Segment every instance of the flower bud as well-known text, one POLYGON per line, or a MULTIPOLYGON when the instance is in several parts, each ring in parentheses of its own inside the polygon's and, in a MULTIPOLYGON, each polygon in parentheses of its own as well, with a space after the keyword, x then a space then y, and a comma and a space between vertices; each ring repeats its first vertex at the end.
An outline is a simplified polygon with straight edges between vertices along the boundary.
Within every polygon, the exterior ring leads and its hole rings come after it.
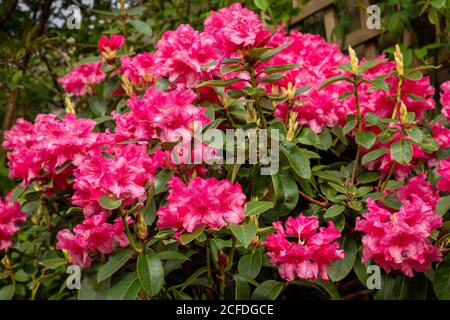
POLYGON ((295 112, 290 111, 289 113, 288 128, 286 139, 288 141, 292 141, 294 138, 296 134, 298 128, 298 124, 297 119, 298 114, 295 112))
POLYGON ((5 255, 1 261, 1 262, 3 265, 7 270, 11 270, 12 268, 11 262, 10 261, 8 255, 5 255))
POLYGON ((76 115, 75 109, 69 97, 67 96, 66 96, 64 101, 65 105, 66 112, 72 114, 76 115))
POLYGON ((140 240, 144 241, 147 238, 148 234, 147 225, 145 222, 144 216, 140 213, 138 213, 136 217, 136 231, 138 236, 140 240))
POLYGON ((359 61, 357 56, 355 52, 351 46, 349 46, 348 51, 349 51, 350 59, 350 63, 352 71, 355 73, 358 71, 358 67, 359 61))
POLYGON ((394 55, 396 66, 397 73, 401 76, 405 75, 404 74, 404 64, 403 57, 402 53, 398 44, 396 46, 396 51, 395 49, 394 55))
POLYGON ((221 269, 225 269, 228 263, 228 258, 226 254, 221 250, 218 253, 218 264, 221 269))
POLYGON ((406 105, 405 105, 402 100, 401 102, 400 113, 400 119, 402 123, 402 124, 406 124, 407 120, 407 113, 408 113, 406 105))

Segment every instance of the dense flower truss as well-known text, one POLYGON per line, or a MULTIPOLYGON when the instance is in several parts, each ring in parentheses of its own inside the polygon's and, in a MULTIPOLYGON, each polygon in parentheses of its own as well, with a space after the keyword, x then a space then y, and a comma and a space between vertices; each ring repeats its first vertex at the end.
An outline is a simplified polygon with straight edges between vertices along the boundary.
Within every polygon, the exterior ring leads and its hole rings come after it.
POLYGON ((448 158, 439 162, 439 168, 437 171, 441 178, 437 183, 437 188, 440 190, 450 192, 450 158, 448 158))
POLYGON ((450 129, 449 129, 442 124, 442 122, 436 121, 438 122, 431 123, 430 126, 431 129, 434 137, 440 148, 443 149, 450 147, 450 129))
POLYGON ((296 218, 289 217, 285 224, 284 229, 280 221, 272 223, 276 229, 276 233, 269 235, 264 244, 268 250, 268 254, 274 266, 278 266, 281 277, 286 280, 291 281, 295 279, 311 279, 316 280, 320 278, 324 280, 328 280, 328 268, 333 261, 339 260, 344 258, 344 251, 338 249, 339 245, 335 240, 341 236, 339 230, 335 228, 333 222, 329 222, 328 227, 323 227, 319 228, 319 222, 317 217, 313 216, 305 216, 301 214, 296 218), (295 242, 289 240, 294 237, 295 242))
POLYGON ((145 52, 136 55, 132 57, 128 56, 124 56, 120 58, 121 66, 119 70, 123 77, 127 79, 134 87, 142 87, 144 88, 153 83, 154 79, 154 72, 155 64, 153 56, 151 53, 145 52))
POLYGON ((442 92, 440 97, 440 101, 442 105, 442 113, 450 122, 450 81, 445 81, 441 86, 441 88, 442 92))
POLYGON ((179 177, 173 177, 169 183, 170 192, 167 197, 168 205, 161 207, 157 213, 158 219, 157 224, 159 228, 171 228, 175 230, 178 236, 185 231, 192 232, 197 228, 201 226, 211 229, 218 229, 229 224, 239 224, 245 219, 245 208, 246 198, 242 191, 241 186, 237 183, 233 185, 230 181, 226 180, 220 181, 214 178, 204 179, 199 177, 191 179, 187 185, 179 177))
POLYGON ((134 94, 127 103, 130 108, 130 112, 122 114, 113 114, 117 124, 115 134, 126 139, 149 140, 156 137, 162 141, 170 141, 182 129, 192 131, 195 122, 199 125, 207 125, 210 121, 205 115, 206 108, 198 107, 192 105, 197 96, 191 91, 178 88, 172 91, 166 92, 156 90, 154 87, 150 87, 141 99, 134 94))
POLYGON ((339 83, 330 85, 319 91, 319 87, 327 78, 344 73, 336 67, 348 62, 348 57, 341 53, 337 45, 328 43, 318 35, 303 34, 294 29, 288 36, 281 28, 269 41, 268 45, 275 47, 290 43, 288 47, 283 50, 267 63, 263 64, 260 69, 270 66, 289 64, 296 64, 300 67, 283 73, 285 77, 278 81, 267 85, 268 91, 281 92, 289 89, 293 91, 302 87, 312 86, 305 94, 295 98, 295 103, 291 107, 286 103, 278 104, 275 116, 286 121, 289 111, 297 112, 297 123, 310 127, 316 133, 321 132, 324 126, 331 127, 338 124, 342 125, 345 121, 345 116, 354 112, 347 102, 338 100, 339 96, 350 89, 346 84, 339 83))
POLYGON ((81 266, 89 267, 93 258, 90 256, 97 253, 108 254, 114 251, 118 246, 125 247, 129 246, 129 241, 125 233, 122 219, 118 218, 112 223, 107 223, 108 213, 101 212, 88 218, 74 228, 73 233, 67 229, 61 230, 57 235, 57 248, 65 250, 69 256, 71 264, 81 266))
POLYGON ((10 201, 11 195, 10 193, 6 198, 4 203, 0 198, 0 250, 3 250, 11 246, 12 242, 12 238, 16 232, 20 229, 18 224, 26 220, 26 214, 22 212, 19 203, 16 201, 10 201))
POLYGON ((156 44, 157 50, 154 55, 155 63, 158 67, 155 71, 157 75, 167 77, 171 82, 175 82, 186 85, 188 87, 192 87, 199 83, 200 80, 214 67, 202 69, 203 66, 217 58, 217 54, 214 51, 213 39, 198 32, 188 25, 180 25, 177 30, 165 32, 160 41, 156 44))
POLYGON ((221 57, 229 57, 234 53, 243 52, 249 48, 262 47, 266 43, 270 36, 270 32, 264 29, 261 22, 256 14, 250 10, 242 7, 240 3, 234 3, 229 7, 221 9, 217 12, 211 12, 211 16, 206 19, 204 23, 205 34, 209 36, 214 42, 214 46, 221 57))
POLYGON ((146 198, 146 192, 145 187, 147 183, 152 183, 157 165, 147 153, 145 145, 127 144, 115 144, 102 151, 94 151, 87 155, 79 165, 74 173, 75 178, 74 183, 74 188, 75 192, 72 198, 73 203, 83 208, 84 215, 88 217, 101 211, 101 207, 98 203, 99 198, 103 196, 110 196, 121 201, 122 206, 128 206, 136 202, 143 202, 146 198))
POLYGON ((88 119, 78 119, 69 113, 63 120, 51 114, 40 114, 35 120, 34 124, 22 119, 18 120, 11 130, 5 133, 4 149, 10 150, 8 154, 10 173, 10 177, 17 179, 22 179, 24 184, 28 184, 32 179, 53 179, 54 187, 61 188, 68 184, 66 180, 71 175, 73 166, 65 166, 69 162, 76 166, 85 154, 90 150, 98 148, 112 140, 108 134, 92 132, 96 125, 95 121, 88 119))
POLYGON ((95 62, 93 63, 83 64, 74 68, 73 70, 64 76, 58 79, 59 84, 63 87, 66 92, 72 94, 76 96, 81 96, 94 93, 95 85, 99 84, 105 80, 106 74, 101 70, 102 66, 102 62, 95 62))
POLYGON ((436 207, 438 196, 429 183, 425 181, 426 176, 422 174, 409 181, 408 185, 399 189, 397 195, 403 206, 397 211, 391 211, 379 205, 370 197, 367 201, 369 212, 362 214, 363 218, 357 218, 355 229, 365 233, 362 240, 364 246, 362 261, 372 260, 389 273, 392 269, 401 271, 411 278, 415 272, 423 272, 431 268, 431 263, 442 260, 442 255, 438 248, 432 245, 429 239, 433 230, 441 226, 443 218, 436 214, 436 207))

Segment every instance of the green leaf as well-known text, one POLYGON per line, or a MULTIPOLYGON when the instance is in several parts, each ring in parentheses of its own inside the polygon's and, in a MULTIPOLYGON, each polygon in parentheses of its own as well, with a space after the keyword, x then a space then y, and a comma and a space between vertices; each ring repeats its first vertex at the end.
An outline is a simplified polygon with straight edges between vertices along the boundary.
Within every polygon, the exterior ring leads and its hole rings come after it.
POLYGON ((280 74, 273 74, 266 77, 262 78, 259 79, 259 82, 266 83, 276 82, 284 77, 284 75, 280 74))
POLYGON ((62 258, 49 258, 51 259, 47 259, 40 261, 39 260, 39 264, 49 269, 55 269, 61 266, 67 265, 67 263, 66 259, 62 258))
POLYGON ((183 245, 185 245, 191 242, 200 236, 203 232, 205 228, 204 224, 196 229, 191 233, 185 232, 180 236, 180 243, 183 245))
POLYGON ((383 59, 381 60, 373 60, 367 61, 359 66, 358 69, 358 73, 362 73, 373 68, 374 67, 380 64, 385 62, 386 60, 387 59, 383 59))
POLYGON ((286 71, 294 69, 300 67, 300 65, 296 64, 284 64, 286 65, 271 66, 267 67, 261 71, 261 73, 270 74, 286 71))
POLYGON ((374 144, 376 140, 376 136, 373 132, 369 131, 365 131, 367 132, 358 132, 355 134, 356 142, 360 145, 364 147, 366 149, 370 149, 374 144))
POLYGON ((176 251, 163 251, 158 253, 157 254, 160 260, 171 260, 169 259, 176 260, 180 260, 184 261, 188 259, 190 259, 184 255, 183 254, 176 251))
POLYGON ((257 8, 263 11, 267 11, 269 7, 269 3, 268 0, 253 0, 254 3, 257 8))
POLYGON ((107 210, 113 210, 119 208, 121 204, 121 201, 115 198, 107 196, 108 195, 102 195, 97 201, 99 205, 103 208, 107 210))
POLYGON ((0 287, 0 300, 12 300, 13 296, 14 297, 15 290, 15 286, 14 284, 10 284, 5 286, 4 285, 1 289, 0 287))
POLYGON ((250 296, 250 288, 248 282, 242 277, 238 274, 236 274, 235 276, 234 274, 235 288, 235 296, 236 300, 248 300, 250 296))
POLYGON ((341 214, 345 209, 345 206, 343 205, 334 205, 332 206, 326 210, 325 215, 324 213, 324 218, 327 219, 334 217, 341 214))
POLYGON ((294 144, 290 142, 285 142, 279 147, 288 160, 292 168, 297 174, 300 177, 306 179, 310 179, 311 177, 310 163, 308 157, 306 157, 304 153, 302 153, 301 149, 294 144))
POLYGON ((154 184, 154 194, 156 195, 161 193, 165 191, 167 183, 171 177, 173 173, 173 171, 169 170, 161 170, 156 176, 154 184))
POLYGON ((110 286, 110 279, 100 282, 100 283, 96 281, 95 273, 91 273, 84 276, 80 285, 80 290, 78 293, 78 300, 106 300, 107 296, 110 286))
POLYGON ((241 81, 241 79, 236 77, 233 78, 224 80, 211 80, 203 82, 197 85, 195 88, 198 88, 206 86, 221 87, 225 87, 235 83, 236 82, 241 81))
POLYGON ((278 47, 267 51, 261 54, 259 60, 262 61, 267 61, 267 60, 281 51, 292 44, 292 41, 290 41, 278 47))
POLYGON ((257 277, 260 272, 262 264, 262 255, 260 251, 261 250, 253 250, 252 254, 247 254, 241 257, 238 264, 238 268, 239 274, 240 274, 249 278, 253 279, 257 277))
POLYGON ((248 203, 247 201, 246 214, 247 216, 258 215, 270 209, 274 206, 272 202, 268 201, 249 201, 248 203))
POLYGON ((416 95, 411 93, 406 93, 406 97, 407 96, 413 100, 416 101, 422 101, 422 102, 426 100, 421 96, 416 95))
POLYGON ((421 143, 423 139, 423 134, 421 130, 419 128, 415 127, 414 128, 410 128, 405 130, 407 134, 411 139, 413 142, 417 143, 421 143))
POLYGON ((220 68, 220 73, 222 74, 226 74, 232 72, 237 72, 242 71, 246 69, 246 66, 244 65, 233 65, 229 66, 227 65, 220 68))
POLYGON ((450 195, 446 196, 444 196, 439 199, 437 206, 437 211, 438 215, 443 216, 450 210, 450 195))
POLYGON ((151 296, 155 296, 162 288, 164 283, 164 271, 162 263, 159 257, 155 254, 151 254, 145 255, 142 254, 138 256, 137 265, 137 271, 138 277, 142 286, 147 293, 151 296))
POLYGON ((257 228, 252 224, 244 224, 238 225, 230 224, 229 226, 231 231, 243 246, 247 248, 256 235, 257 231, 257 228))
POLYGON ((288 170, 281 169, 276 175, 271 175, 273 187, 275 192, 277 203, 276 209, 277 213, 281 216, 285 215, 291 212, 296 206, 298 202, 299 198, 298 186, 296 181, 292 175, 288 170))
POLYGON ((363 164, 363 165, 369 162, 377 159, 383 155, 387 152, 387 148, 383 147, 376 149, 364 155, 361 160, 361 164, 363 164))
POLYGON ((412 146, 410 141, 405 140, 401 140, 393 143, 390 148, 390 151, 395 161, 396 161, 401 164, 408 164, 412 159, 412 146))
POLYGON ((345 237, 343 241, 343 248, 345 252, 344 259, 335 261, 332 263, 328 270, 328 274, 331 280, 335 282, 344 279, 351 271, 353 267, 355 261, 357 250, 357 246, 354 240, 350 237, 345 237))
POLYGON ((373 182, 378 181, 380 177, 380 174, 377 172, 365 172, 356 178, 357 182, 361 184, 365 184, 373 182))
POLYGON ((344 135, 346 135, 355 128, 356 124, 357 124, 357 120, 354 118, 353 118, 348 121, 347 121, 342 130, 343 130, 344 135))
POLYGON ((131 257, 133 252, 131 251, 122 251, 110 257, 107 263, 101 267, 97 275, 97 282, 99 283, 109 278, 123 266, 131 257))
POLYGON ((131 273, 128 273, 121 277, 119 281, 115 285, 111 287, 108 293, 107 298, 109 300, 135 300, 139 292, 141 285, 138 277, 135 271, 131 273))
POLYGON ((143 21, 139 20, 132 20, 128 22, 139 32, 150 37, 153 35, 152 27, 143 21))
POLYGON ((353 95, 353 92, 349 91, 347 92, 342 93, 344 94, 339 95, 338 100, 340 100, 340 101, 345 99, 353 95))
POLYGON ((326 81, 325 81, 319 86, 319 90, 322 90, 323 88, 336 82, 346 80, 344 81, 349 81, 346 76, 342 75, 339 75, 328 78, 326 81))
POLYGON ((440 263, 436 269, 434 277, 433 285, 434 291, 439 300, 450 300, 450 255, 447 255, 444 260, 440 263))
POLYGON ((367 266, 362 263, 361 260, 361 256, 358 254, 355 260, 354 267, 353 265, 353 270, 357 276, 359 280, 364 287, 367 287, 367 281, 368 277, 367 270, 367 266))
POLYGON ((255 290, 252 295, 252 300, 275 300, 282 291, 284 287, 283 284, 274 280, 267 280, 260 284, 255 290))

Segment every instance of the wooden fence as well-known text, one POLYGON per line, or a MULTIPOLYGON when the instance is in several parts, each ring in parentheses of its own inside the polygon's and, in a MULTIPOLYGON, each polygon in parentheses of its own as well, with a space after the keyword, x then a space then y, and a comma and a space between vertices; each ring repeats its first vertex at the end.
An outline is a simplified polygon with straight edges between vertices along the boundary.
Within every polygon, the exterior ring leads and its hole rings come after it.
POLYGON ((359 2, 365 6, 365 8, 357 8, 358 14, 356 19, 360 20, 356 23, 357 27, 346 35, 344 39, 339 39, 332 33, 338 23, 338 20, 334 4, 334 0, 312 0, 303 5, 299 0, 293 0, 294 7, 300 8, 300 14, 292 19, 291 25, 294 26, 314 15, 319 13, 323 13, 323 21, 326 41, 342 43, 345 49, 350 45, 370 59, 374 58, 380 53, 377 44, 377 37, 381 35, 381 30, 372 30, 367 28, 366 23, 368 16, 366 12, 366 9, 369 4, 369 0, 363 0, 359 2))

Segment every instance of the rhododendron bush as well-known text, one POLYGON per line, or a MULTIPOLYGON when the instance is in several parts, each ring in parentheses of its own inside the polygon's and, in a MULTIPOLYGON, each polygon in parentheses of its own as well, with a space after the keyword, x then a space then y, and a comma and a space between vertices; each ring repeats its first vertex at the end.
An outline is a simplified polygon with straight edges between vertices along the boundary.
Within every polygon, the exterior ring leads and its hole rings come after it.
POLYGON ((255 13, 237 3, 209 14, 201 31, 186 24, 162 34, 154 52, 135 52, 122 34, 102 35, 88 63, 81 62, 57 80, 66 93, 66 115, 40 114, 31 122, 20 118, 4 136, 3 147, 6 151, 9 174, 18 184, 0 204, 0 291, 2 298, 73 299, 274 299, 278 298, 331 299, 373 298, 378 299, 448 299, 450 270, 450 212, 450 82, 442 83, 437 104, 426 68, 408 66, 398 45, 392 58, 384 54, 371 61, 358 57, 351 47, 345 53, 319 36, 281 28, 269 32, 255 13), (78 273, 81 283, 75 288, 69 284, 68 273, 78 273), (240 134, 248 137, 242 141, 233 138, 240 134))

